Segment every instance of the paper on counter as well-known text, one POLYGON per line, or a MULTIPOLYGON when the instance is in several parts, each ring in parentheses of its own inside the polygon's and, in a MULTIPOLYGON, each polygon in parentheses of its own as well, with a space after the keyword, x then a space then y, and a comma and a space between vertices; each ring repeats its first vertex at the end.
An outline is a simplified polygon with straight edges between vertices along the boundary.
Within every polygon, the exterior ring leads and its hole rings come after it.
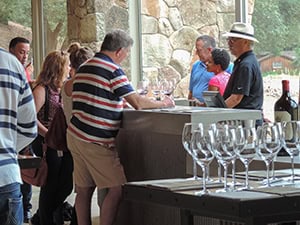
MULTIPOLYGON (((192 190, 201 190, 202 188, 202 182, 199 178, 199 180, 191 180, 183 178, 178 178, 176 179, 170 179, 154 180, 135 182, 130 182, 130 184, 145 186, 151 187, 152 188, 166 190, 173 191, 192 190)), ((212 188, 223 187, 223 183, 213 182, 207 182, 207 188, 212 188)))

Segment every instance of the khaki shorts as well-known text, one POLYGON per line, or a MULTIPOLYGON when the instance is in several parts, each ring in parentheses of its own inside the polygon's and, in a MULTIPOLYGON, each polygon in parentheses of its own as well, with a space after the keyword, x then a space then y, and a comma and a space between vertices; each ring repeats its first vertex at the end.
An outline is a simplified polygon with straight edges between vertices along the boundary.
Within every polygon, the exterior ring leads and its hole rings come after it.
POLYGON ((89 187, 96 186, 101 189, 104 188, 108 188, 122 185, 126 182, 126 178, 124 172, 123 167, 120 162, 117 151, 108 149, 102 146, 95 144, 82 141, 72 136, 71 134, 67 133, 67 142, 73 158, 74 164, 74 171, 73 175, 74 179, 76 185, 80 187, 89 187))

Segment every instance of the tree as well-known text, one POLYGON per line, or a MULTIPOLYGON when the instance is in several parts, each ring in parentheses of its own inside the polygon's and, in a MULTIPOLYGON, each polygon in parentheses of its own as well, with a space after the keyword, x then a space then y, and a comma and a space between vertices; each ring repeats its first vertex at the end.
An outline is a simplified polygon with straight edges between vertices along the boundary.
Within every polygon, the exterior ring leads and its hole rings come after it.
POLYGON ((300 4, 299 0, 256 0, 254 7, 253 19, 252 23, 255 28, 255 35, 258 39, 261 42, 257 44, 255 49, 258 54, 265 53, 265 52, 272 53, 278 56, 282 51, 291 50, 295 50, 296 48, 300 48, 300 35, 299 37, 300 26, 299 22, 300 18, 300 4))
POLYGON ((255 29, 255 35, 259 41, 259 43, 255 45, 255 49, 258 54, 262 54, 268 52, 278 55, 284 48, 286 44, 286 35, 288 28, 285 23, 284 19, 281 13, 280 14, 280 9, 278 3, 279 0, 256 0, 255 3, 253 16, 252 23, 255 29))
POLYGON ((299 48, 300 38, 299 34, 300 28, 299 19, 300 21, 300 16, 299 12, 300 10, 300 4, 299 0, 285 0, 283 1, 279 1, 278 3, 279 9, 282 15, 284 22, 288 28, 287 32, 285 33, 286 39, 286 43, 285 50, 292 50, 295 48, 299 48))
POLYGON ((1 0, 0 3, 0 22, 5 23, 9 21, 13 21, 27 27, 31 27, 32 25, 32 19, 31 10, 31 1, 27 0, 23 1, 15 0, 1 0))
MULTIPOLYGON (((66 37, 67 29, 67 19, 66 0, 44 0, 44 22, 46 30, 47 38, 47 46, 46 52, 56 49, 60 48, 66 37)), ((32 27, 31 2, 30 0, 0 0, 0 22, 6 24, 9 20, 20 24, 26 27, 32 27)))

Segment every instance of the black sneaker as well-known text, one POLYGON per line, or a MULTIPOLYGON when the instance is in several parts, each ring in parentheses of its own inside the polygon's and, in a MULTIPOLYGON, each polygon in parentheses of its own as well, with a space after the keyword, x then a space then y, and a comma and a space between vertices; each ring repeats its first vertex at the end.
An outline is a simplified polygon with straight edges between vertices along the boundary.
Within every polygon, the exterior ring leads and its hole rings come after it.
POLYGON ((64 221, 71 221, 72 217, 73 210, 73 206, 66 201, 66 202, 63 203, 63 208, 62 206, 63 214, 64 221))

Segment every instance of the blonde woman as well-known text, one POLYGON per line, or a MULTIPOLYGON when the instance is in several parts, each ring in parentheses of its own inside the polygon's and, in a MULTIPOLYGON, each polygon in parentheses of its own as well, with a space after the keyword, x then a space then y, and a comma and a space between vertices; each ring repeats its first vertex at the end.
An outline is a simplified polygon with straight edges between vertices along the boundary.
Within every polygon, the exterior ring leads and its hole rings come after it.
MULTIPOLYGON (((41 145, 50 125, 57 108, 61 105, 60 91, 63 84, 69 73, 69 53, 62 51, 53 51, 47 55, 42 66, 42 70, 34 83, 33 92, 38 121, 38 139, 33 144, 33 149, 36 154, 42 156, 42 149, 41 145)), ((32 224, 48 225, 59 224, 64 224, 61 212, 61 208, 67 196, 71 193, 73 188, 72 175, 73 165, 72 158, 69 152, 63 152, 48 147, 47 149, 46 158, 48 166, 48 173, 46 185, 40 188, 39 207, 38 211, 32 219, 32 224)))

